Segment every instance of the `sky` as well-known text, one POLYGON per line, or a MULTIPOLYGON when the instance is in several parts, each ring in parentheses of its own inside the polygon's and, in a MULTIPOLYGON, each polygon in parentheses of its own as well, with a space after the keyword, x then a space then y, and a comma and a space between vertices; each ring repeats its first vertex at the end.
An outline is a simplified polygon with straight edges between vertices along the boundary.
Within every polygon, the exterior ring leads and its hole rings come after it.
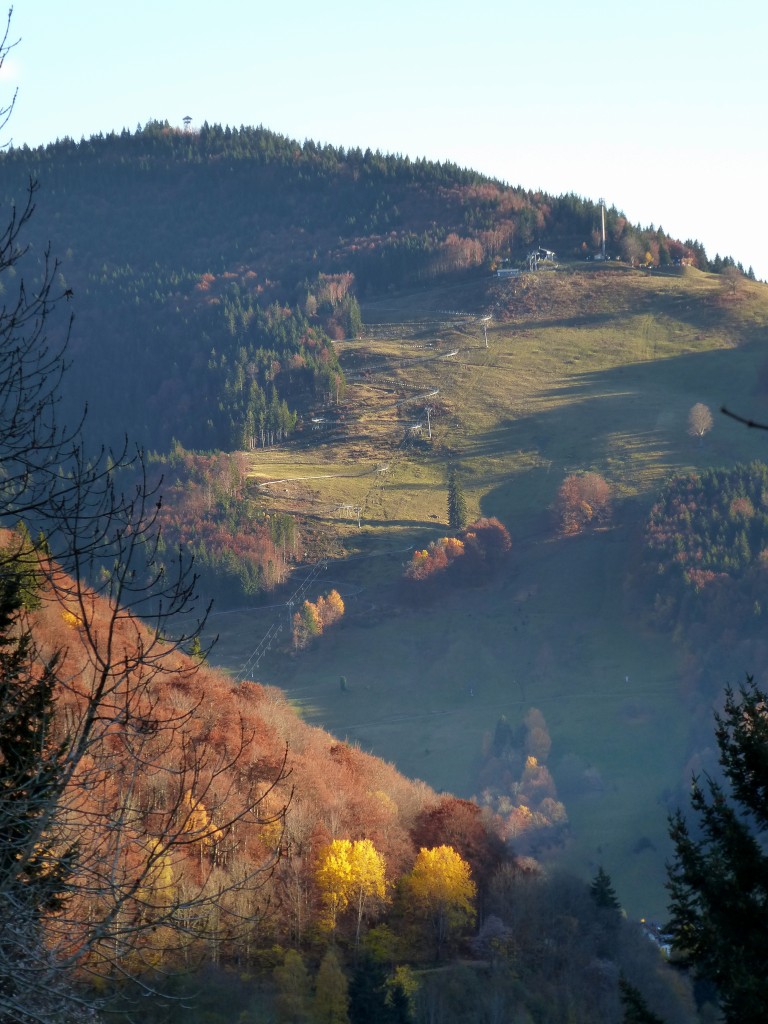
POLYGON ((766 0, 550 0, 546 2, 395 0, 373 5, 351 0, 268 0, 16 0, 10 38, 18 41, 0 70, 0 102, 19 90, 11 121, 4 130, 13 145, 39 146, 66 136, 77 139, 162 119, 181 127, 183 118, 232 126, 259 125, 291 138, 453 162, 526 189, 604 199, 636 224, 660 226, 675 238, 700 240, 709 255, 729 255, 768 281, 768 133, 765 126, 768 14, 766 0))

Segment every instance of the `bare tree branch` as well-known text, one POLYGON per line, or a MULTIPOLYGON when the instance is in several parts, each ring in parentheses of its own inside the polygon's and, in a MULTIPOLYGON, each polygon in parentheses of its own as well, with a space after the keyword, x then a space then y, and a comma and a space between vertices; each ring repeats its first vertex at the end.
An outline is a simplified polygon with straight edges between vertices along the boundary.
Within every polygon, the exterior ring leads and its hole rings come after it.
MULTIPOLYGON (((90 1019, 78 979, 132 979, 147 986, 147 971, 189 963, 204 950, 214 959, 265 911, 260 891, 279 859, 285 810, 290 798, 286 753, 272 764, 261 764, 253 729, 233 702, 223 707, 211 701, 199 679, 200 665, 183 653, 204 625, 208 609, 198 607, 194 566, 178 552, 170 558, 163 552, 158 522, 160 486, 149 479, 143 452, 125 442, 121 450, 86 451, 82 418, 72 424, 60 423, 60 396, 73 320, 66 306, 72 294, 56 287, 58 263, 47 251, 39 263, 24 243, 24 233, 34 212, 38 183, 29 181, 23 203, 11 207, 0 235, 0 278, 5 285, 0 312, 0 835, 0 1022, 61 1024, 90 1019), (180 614, 195 624, 173 634, 180 614)), ((10 11, 0 46, 0 65, 9 51, 10 11)), ((7 122, 14 102, 0 108, 0 128, 7 122)))
POLYGON ((729 410, 723 405, 720 410, 722 414, 739 422, 750 428, 764 430, 768 430, 768 424, 753 420, 750 418, 746 418, 729 410))
MULTIPOLYGON (((11 24, 13 12, 13 7, 10 7, 8 11, 4 30, 0 40, 0 69, 3 66, 10 51, 18 44, 19 40, 10 41, 11 24)), ((10 100, 0 107, 0 131, 2 131, 8 123, 12 114, 15 104, 18 90, 15 90, 10 100)), ((11 143, 9 141, 0 145, 0 148, 6 148, 11 143)))
POLYGON ((757 420, 746 419, 746 418, 730 411, 730 410, 721 405, 720 411, 724 416, 728 416, 737 423, 742 423, 746 427, 753 427, 757 430, 768 430, 768 423, 761 423, 757 420))

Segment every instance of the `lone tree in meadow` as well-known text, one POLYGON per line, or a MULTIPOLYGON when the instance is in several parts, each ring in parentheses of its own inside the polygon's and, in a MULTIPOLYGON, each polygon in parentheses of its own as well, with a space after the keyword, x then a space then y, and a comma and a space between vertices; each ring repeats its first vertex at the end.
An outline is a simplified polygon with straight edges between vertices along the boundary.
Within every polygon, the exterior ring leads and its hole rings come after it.
POLYGON ((467 526, 468 516, 464 491, 455 466, 451 466, 448 476, 448 525, 453 529, 460 530, 467 526))
POLYGON ((703 403, 696 403, 691 407, 688 417, 688 431, 689 435, 700 440, 712 429, 713 423, 713 419, 712 414, 708 406, 703 403))

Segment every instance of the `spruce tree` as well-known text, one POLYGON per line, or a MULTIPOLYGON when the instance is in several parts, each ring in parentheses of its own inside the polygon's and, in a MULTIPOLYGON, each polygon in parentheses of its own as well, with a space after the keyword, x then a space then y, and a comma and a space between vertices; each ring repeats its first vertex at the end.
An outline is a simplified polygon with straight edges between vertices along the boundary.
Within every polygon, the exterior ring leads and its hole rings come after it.
POLYGON ((768 1020, 768 852, 765 837, 768 827, 768 696, 748 677, 737 693, 727 687, 723 713, 715 715, 715 731, 724 781, 705 776, 703 782, 694 777, 690 801, 699 823, 692 832, 680 810, 670 818, 670 835, 674 845, 674 859, 668 869, 668 890, 670 894, 670 930, 675 954, 698 975, 716 985, 726 1023, 768 1020))
POLYGON ((649 1009, 640 991, 622 975, 619 980, 620 995, 623 1011, 622 1024, 664 1024, 666 1023, 649 1009))
POLYGON ((452 529, 461 530, 467 525, 467 514, 466 501, 462 485, 455 467, 451 467, 448 476, 448 524, 452 529))
POLYGON ((612 884, 610 877, 606 871, 600 866, 595 877, 590 886, 590 891, 593 901, 600 908, 617 911, 621 911, 621 906, 612 884))

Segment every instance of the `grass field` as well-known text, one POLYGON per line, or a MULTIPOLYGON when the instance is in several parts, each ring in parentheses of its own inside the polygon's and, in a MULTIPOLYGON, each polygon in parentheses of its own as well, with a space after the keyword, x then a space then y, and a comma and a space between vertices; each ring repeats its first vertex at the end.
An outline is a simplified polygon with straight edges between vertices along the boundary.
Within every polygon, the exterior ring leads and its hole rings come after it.
MULTIPOLYGON (((346 558, 331 558, 316 580, 314 594, 337 586, 348 606, 345 622, 298 658, 273 646, 252 675, 285 689, 307 717, 440 789, 471 796, 483 740, 503 713, 516 724, 533 705, 544 713, 553 741, 549 764, 571 821, 572 837, 561 857, 566 864, 588 877, 603 863, 631 914, 663 917, 667 798, 680 785, 687 754, 687 708, 679 693, 677 656, 668 636, 646 632, 624 593, 644 514, 660 482, 673 472, 766 456, 766 437, 719 416, 703 444, 687 436, 687 412, 696 401, 717 410, 722 403, 759 418, 765 401, 755 387, 768 354, 764 333, 768 310, 768 288, 747 282, 741 295, 726 295, 719 279, 694 272, 664 276, 613 268, 602 271, 547 274, 521 284, 470 282, 460 289, 403 294, 365 307, 366 337, 338 345, 350 382, 342 407, 342 427, 303 446, 255 454, 252 471, 271 507, 293 512, 344 541, 346 558), (447 466, 459 465, 472 514, 497 515, 513 537, 513 554, 504 576, 487 586, 454 593, 427 607, 407 607, 397 600, 396 582, 412 549, 445 532, 447 466), (557 538, 550 509, 564 476, 582 469, 598 470, 611 482, 617 499, 615 520, 608 529, 583 537, 557 538), (487 346, 480 318, 491 309, 487 346), (595 784, 586 789, 578 782, 587 768, 595 784)), ((287 591, 269 607, 215 614, 211 626, 222 635, 214 659, 237 674, 274 621, 288 623, 287 591)))

